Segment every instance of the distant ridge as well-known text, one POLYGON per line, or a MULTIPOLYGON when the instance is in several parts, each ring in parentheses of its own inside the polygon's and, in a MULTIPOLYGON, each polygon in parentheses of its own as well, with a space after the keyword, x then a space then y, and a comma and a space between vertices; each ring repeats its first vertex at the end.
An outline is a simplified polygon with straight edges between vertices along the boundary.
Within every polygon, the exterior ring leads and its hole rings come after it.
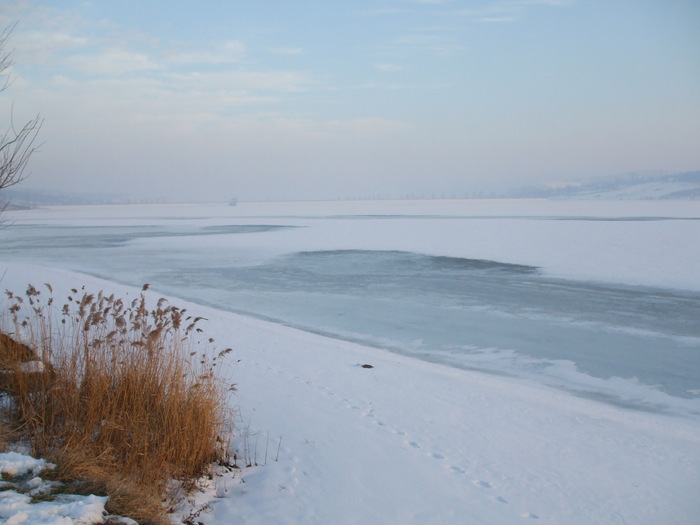
MULTIPOLYGON (((472 190, 438 193, 434 192, 402 193, 401 195, 383 194, 338 197, 318 200, 439 200, 468 199, 516 199, 537 198, 571 200, 700 200, 700 170, 674 173, 660 172, 631 173, 592 179, 585 179, 521 187, 509 190, 494 191, 472 190)), ((124 194, 94 193, 75 193, 19 188, 12 188, 0 195, 0 206, 6 205, 8 209, 29 209, 42 206, 63 205, 155 204, 176 203, 183 201, 173 201, 157 196, 140 196, 124 194)), ((236 206, 240 201, 235 197, 228 202, 228 206, 236 206)), ((292 199, 296 201, 303 201, 309 199, 292 199)))
POLYGON ((636 173, 609 177, 586 181, 563 183, 521 188, 507 192, 503 197, 510 198, 552 198, 582 200, 693 200, 700 199, 700 170, 687 172, 661 175, 657 174, 640 174, 636 173))
POLYGON ((17 188, 12 188, 6 192, 6 199, 9 203, 9 209, 29 209, 41 206, 62 205, 93 205, 116 204, 148 204, 161 203, 166 202, 162 199, 154 197, 141 197, 119 194, 77 193, 65 193, 31 189, 17 188))

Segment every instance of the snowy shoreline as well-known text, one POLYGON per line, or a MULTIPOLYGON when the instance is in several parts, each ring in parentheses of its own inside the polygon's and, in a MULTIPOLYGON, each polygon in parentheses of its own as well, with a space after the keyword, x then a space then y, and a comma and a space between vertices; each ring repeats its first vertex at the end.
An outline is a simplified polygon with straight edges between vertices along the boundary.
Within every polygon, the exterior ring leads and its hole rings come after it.
MULTIPOLYGON (((234 401, 239 415, 239 432, 245 431, 257 450, 258 464, 267 454, 267 464, 219 478, 208 490, 197 496, 197 506, 209 506, 197 519, 207 524, 241 523, 519 523, 525 518, 571 524, 610 523, 691 523, 700 511, 697 495, 700 484, 700 421, 619 408, 525 381, 453 368, 317 335, 171 298, 172 302, 208 319, 204 329, 220 345, 234 347, 230 376, 240 389, 234 401), (281 438, 278 462, 271 457, 281 438), (375 368, 361 368, 366 362, 375 368)), ((27 283, 51 282, 58 300, 73 285, 136 297, 139 290, 60 269, 5 263, 7 270, 0 284, 5 289, 23 290, 27 283)))

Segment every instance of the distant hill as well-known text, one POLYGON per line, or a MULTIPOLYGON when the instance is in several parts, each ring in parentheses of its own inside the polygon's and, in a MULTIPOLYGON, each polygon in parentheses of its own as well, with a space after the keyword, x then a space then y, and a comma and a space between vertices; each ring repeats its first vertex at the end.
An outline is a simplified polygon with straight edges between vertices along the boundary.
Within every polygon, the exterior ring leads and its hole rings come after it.
POLYGON ((9 209, 28 209, 41 206, 60 205, 93 205, 116 204, 143 204, 162 203, 164 199, 138 197, 120 194, 65 193, 18 188, 12 188, 2 195, 0 202, 9 202, 9 209))
POLYGON ((688 172, 662 175, 630 174, 585 181, 521 188, 507 192, 505 196, 511 198, 550 198, 584 200, 691 200, 700 199, 700 170, 688 172))

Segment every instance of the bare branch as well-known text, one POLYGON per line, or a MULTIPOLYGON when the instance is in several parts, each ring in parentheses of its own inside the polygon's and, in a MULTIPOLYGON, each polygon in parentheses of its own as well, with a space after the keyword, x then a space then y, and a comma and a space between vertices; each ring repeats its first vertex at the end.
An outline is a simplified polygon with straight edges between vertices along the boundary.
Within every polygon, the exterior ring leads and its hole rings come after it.
MULTIPOLYGON (((25 178, 25 169, 30 158, 37 149, 36 140, 44 120, 38 115, 20 128, 15 125, 12 112, 11 112, 9 129, 0 130, 0 191, 20 183, 25 178)), ((9 77, 5 72, 14 64, 11 58, 12 50, 6 50, 9 37, 17 24, 13 24, 0 31, 0 75, 5 77, 3 84, 0 88, 1 92, 9 86, 9 77)), ((3 205, 0 201, 0 223, 2 214, 6 207, 7 201, 3 205)))
POLYGON ((38 149, 35 144, 40 129, 43 123, 43 119, 38 114, 35 118, 28 122, 19 130, 12 128, 6 131, 0 139, 0 190, 16 185, 23 180, 27 163, 32 154, 38 149))
POLYGON ((5 75, 5 73, 14 63, 11 57, 12 53, 12 50, 6 50, 9 38, 16 25, 16 23, 3 29, 0 33, 0 76, 4 76, 3 85, 0 87, 0 91, 4 91, 9 85, 11 83, 9 75, 5 75))

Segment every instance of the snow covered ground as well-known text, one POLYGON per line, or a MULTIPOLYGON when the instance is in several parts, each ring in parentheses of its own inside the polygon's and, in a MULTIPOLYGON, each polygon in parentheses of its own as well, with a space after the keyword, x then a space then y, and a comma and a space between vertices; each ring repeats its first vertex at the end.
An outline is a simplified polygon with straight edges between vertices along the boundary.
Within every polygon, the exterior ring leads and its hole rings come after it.
MULTIPOLYGON (((208 319, 203 327, 221 347, 234 347, 230 373, 239 390, 234 402, 239 415, 239 448, 244 445, 259 465, 214 479, 180 515, 201 510, 196 519, 207 524, 242 523, 392 524, 455 523, 509 524, 531 521, 564 524, 693 524, 700 512, 700 420, 697 395, 680 397, 657 391, 661 406, 605 402, 607 389, 599 388, 597 398, 507 370, 447 366, 400 353, 226 311, 210 289, 196 303, 172 297, 170 301, 208 319)), ((400 251, 538 267, 547 278, 654 287, 694 300, 700 281, 694 261, 700 260, 698 203, 564 203, 471 201, 458 203, 387 203, 241 204, 235 208, 213 206, 61 208, 15 213, 16 225, 2 234, 2 287, 21 291, 27 283, 51 282, 58 296, 74 285, 137 296, 139 288, 113 282, 157 276, 148 269, 170 258, 175 266, 187 258, 208 270, 229 261, 231 267, 260 266, 292 253, 326 250, 400 251), (239 234, 232 227, 295 226, 239 234), (82 246, 99 238, 105 244, 90 251, 82 246), (97 278, 101 267, 111 280, 97 278), (36 244, 27 250, 26 238, 36 244)), ((606 387, 627 389, 631 381, 608 377, 606 387)), ((692 325, 684 340, 687 348, 698 350, 692 325)), ((689 361, 691 378, 700 376, 696 361, 689 361)), ((173 289, 190 292, 185 283, 173 283, 173 289)), ((183 264, 176 275, 186 280, 183 264)), ((658 340, 681 337, 669 333, 658 340)))
POLYGON ((35 459, 28 455, 16 452, 0 453, 0 474, 4 478, 0 483, 0 519, 8 525, 27 525, 46 524, 67 525, 75 523, 86 524, 102 522, 106 513, 104 508, 107 498, 93 495, 86 496, 67 494, 60 495, 50 501, 43 500, 42 496, 51 492, 58 483, 43 480, 40 475, 43 470, 55 467, 42 459, 35 459))

